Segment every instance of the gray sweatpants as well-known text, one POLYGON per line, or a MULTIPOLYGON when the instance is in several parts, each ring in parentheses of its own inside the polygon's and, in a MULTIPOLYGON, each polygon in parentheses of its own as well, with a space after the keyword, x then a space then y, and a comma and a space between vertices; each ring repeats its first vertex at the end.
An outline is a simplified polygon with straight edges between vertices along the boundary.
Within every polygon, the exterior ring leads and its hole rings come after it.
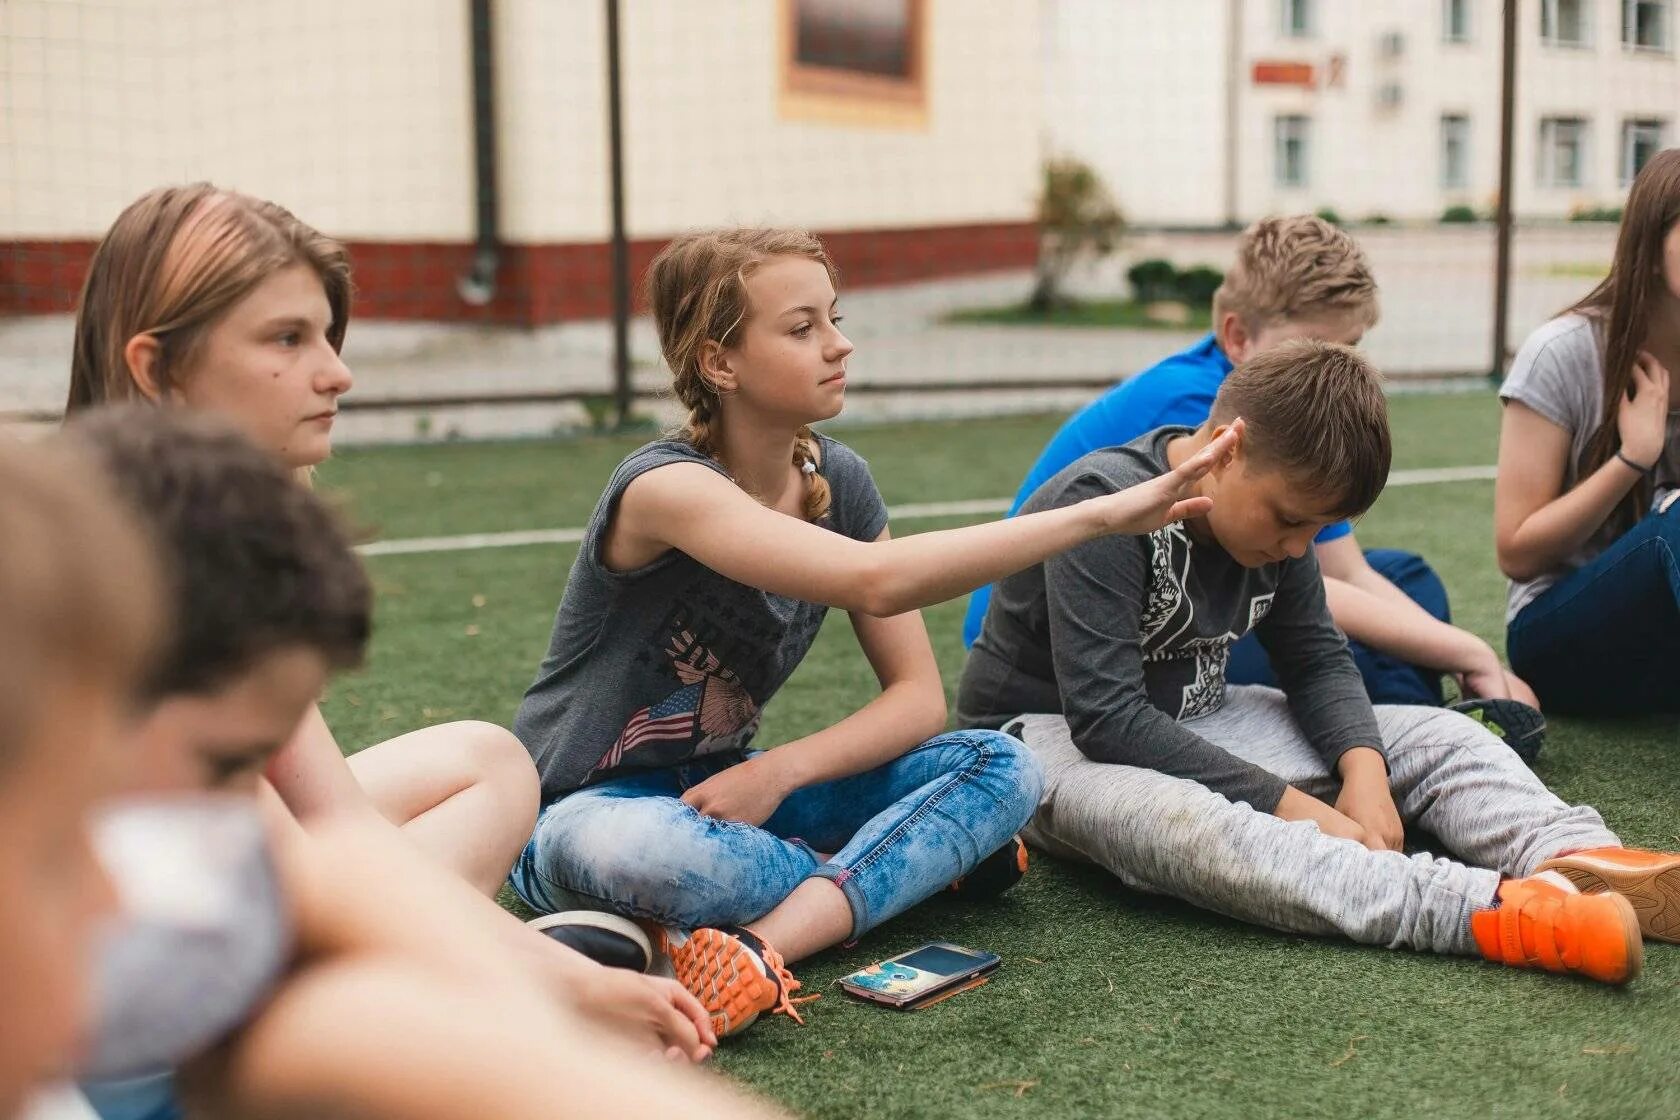
MULTIPOLYGON (((1292 932, 1345 935, 1355 941, 1447 953, 1475 954, 1468 917, 1492 904, 1501 875, 1527 876, 1544 860, 1563 851, 1620 843, 1594 809, 1565 805, 1542 784, 1501 740, 1471 719, 1443 708, 1384 705, 1375 709, 1389 759, 1391 786, 1402 821, 1428 830, 1466 863, 1431 855, 1369 850, 1356 842, 1324 835, 1310 822, 1289 822, 1230 801, 1198 783, 1146 769, 1090 761, 1073 744, 1066 721, 1059 715, 1021 716, 1019 733, 1045 766, 1045 794, 1026 834, 1028 842, 1052 854, 1108 868, 1131 889, 1174 896, 1228 916, 1292 932)), ((1257 686, 1232 686, 1220 711, 1185 723, 1185 727, 1332 805, 1340 782, 1299 732, 1281 691, 1257 686)))

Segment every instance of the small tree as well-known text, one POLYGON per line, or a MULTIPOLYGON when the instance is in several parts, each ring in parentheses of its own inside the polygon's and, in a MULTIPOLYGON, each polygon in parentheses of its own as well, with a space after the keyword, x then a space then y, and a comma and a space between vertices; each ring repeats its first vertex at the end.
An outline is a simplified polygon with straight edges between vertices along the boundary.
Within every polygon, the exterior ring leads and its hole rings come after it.
POLYGON ((1080 160, 1059 157, 1046 163, 1042 192, 1038 202, 1039 250, 1034 289, 1028 307, 1037 312, 1046 312, 1067 302, 1062 287, 1075 264, 1084 256, 1106 257, 1116 249, 1124 229, 1124 220, 1097 172, 1080 160))

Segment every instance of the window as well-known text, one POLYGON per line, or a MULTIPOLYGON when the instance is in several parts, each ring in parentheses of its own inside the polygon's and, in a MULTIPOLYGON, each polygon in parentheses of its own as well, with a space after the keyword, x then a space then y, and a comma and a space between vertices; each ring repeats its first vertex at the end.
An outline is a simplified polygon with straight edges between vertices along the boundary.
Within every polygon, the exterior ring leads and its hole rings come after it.
POLYGON ((854 123, 921 124, 925 110, 924 19, 925 0, 781 0, 784 10, 782 107, 792 115, 854 123))
POLYGON ((1274 118, 1274 181, 1276 186, 1284 188, 1300 188, 1308 186, 1310 166, 1310 120, 1305 116, 1287 115, 1274 118))
POLYGON ((1623 0, 1622 41, 1625 48, 1665 52, 1670 49, 1669 38, 1669 20, 1671 0, 1623 0))
POLYGON ((1452 43, 1465 43, 1471 40, 1471 0, 1443 0, 1442 10, 1443 40, 1452 43))
POLYGON ((1543 187, 1581 187, 1585 184, 1587 123, 1583 118, 1543 118, 1541 122, 1539 154, 1539 184, 1543 187))
POLYGON ((1541 38, 1546 45, 1584 47, 1591 45, 1590 24, 1590 0, 1541 0, 1541 38))
POLYGON ((1666 122, 1656 119, 1628 119, 1623 122, 1620 182, 1623 187, 1628 187, 1649 159, 1664 147, 1666 122))
POLYGON ((1281 0, 1281 31, 1283 36, 1291 38, 1304 38, 1314 35, 1314 0, 1281 0))
POLYGON ((1440 122, 1441 148, 1441 186, 1445 189, 1465 189, 1469 182, 1469 119, 1466 115, 1448 114, 1442 116, 1440 122))

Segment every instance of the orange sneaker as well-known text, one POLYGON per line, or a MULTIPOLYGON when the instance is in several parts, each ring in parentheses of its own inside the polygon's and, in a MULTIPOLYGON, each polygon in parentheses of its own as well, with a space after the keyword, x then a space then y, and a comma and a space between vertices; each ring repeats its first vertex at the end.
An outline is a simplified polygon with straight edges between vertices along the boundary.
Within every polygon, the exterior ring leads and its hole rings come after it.
POLYGON ((783 1013, 804 1024, 795 1006, 817 996, 793 1000, 790 994, 801 986, 788 969, 777 951, 750 931, 737 927, 718 928, 704 927, 684 935, 673 931, 661 931, 662 950, 669 956, 677 981, 698 999, 708 1013, 719 1039, 746 1029, 764 1012, 783 1013))
POLYGON ((1643 945, 1632 906, 1618 894, 1580 894, 1543 880, 1530 879, 1506 880, 1498 889, 1499 905, 1471 916, 1471 931, 1481 954, 1487 960, 1519 967, 1578 974, 1610 984, 1625 984, 1639 974, 1643 961, 1643 945))
POLYGON ((1680 942, 1680 854, 1614 847, 1585 850, 1553 858, 1541 864, 1539 870, 1553 870, 1569 878, 1581 892, 1590 894, 1608 891, 1622 896, 1632 904, 1644 937, 1671 942, 1680 942))

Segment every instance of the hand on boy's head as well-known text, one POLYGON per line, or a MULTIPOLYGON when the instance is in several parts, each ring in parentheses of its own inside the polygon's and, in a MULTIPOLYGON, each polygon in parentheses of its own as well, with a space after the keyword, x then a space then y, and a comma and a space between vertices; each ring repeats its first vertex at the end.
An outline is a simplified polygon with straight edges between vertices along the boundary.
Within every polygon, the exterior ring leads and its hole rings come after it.
POLYGON ((1090 500, 1101 511, 1105 532, 1113 534, 1146 534, 1176 522, 1205 515, 1213 508, 1213 500, 1197 492, 1198 483, 1210 473, 1234 463, 1245 425, 1239 417, 1227 426, 1205 446, 1166 473, 1118 492, 1090 500))

